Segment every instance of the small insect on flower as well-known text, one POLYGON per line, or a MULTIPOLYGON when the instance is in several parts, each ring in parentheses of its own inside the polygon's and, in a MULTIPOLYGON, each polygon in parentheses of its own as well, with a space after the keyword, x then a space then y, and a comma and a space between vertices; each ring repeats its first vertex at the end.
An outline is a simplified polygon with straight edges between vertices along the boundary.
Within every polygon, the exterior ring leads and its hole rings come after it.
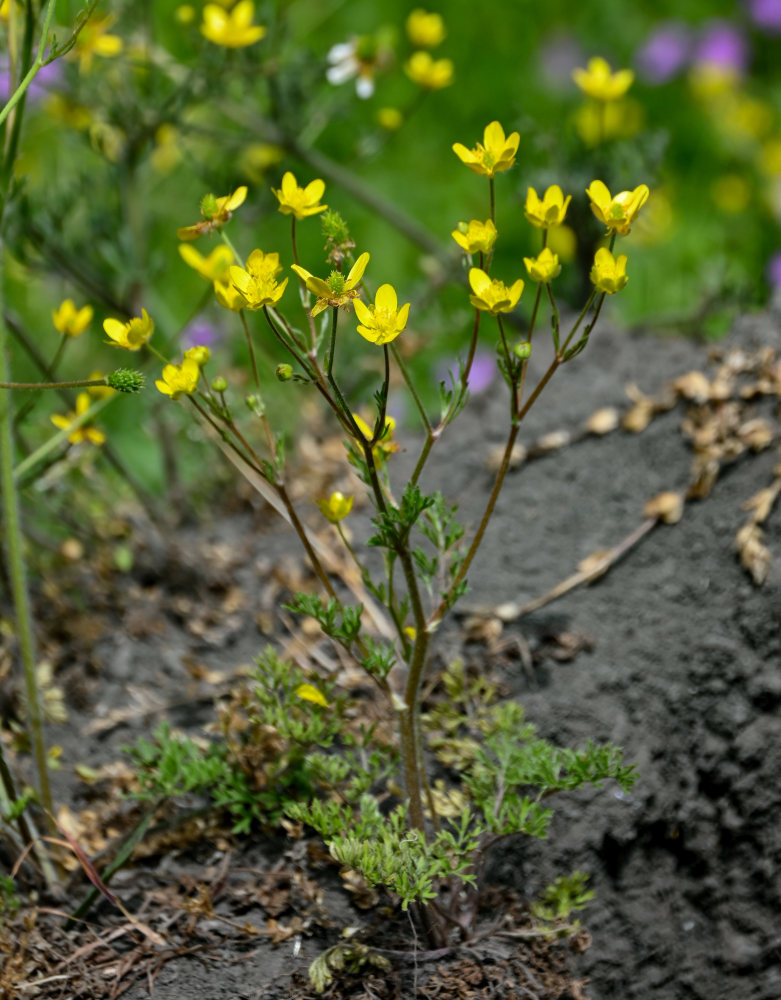
POLYGON ((114 318, 108 318, 104 320, 103 329, 115 345, 133 351, 139 350, 150 338, 154 330, 154 323, 144 308, 141 317, 133 317, 130 321, 124 323, 114 318))
POLYGON ((493 178, 496 173, 508 170, 514 163, 520 139, 519 132, 513 132, 507 137, 499 121, 493 121, 484 128, 483 144, 477 143, 473 149, 467 149, 462 143, 454 143, 452 149, 456 154, 473 172, 493 178))

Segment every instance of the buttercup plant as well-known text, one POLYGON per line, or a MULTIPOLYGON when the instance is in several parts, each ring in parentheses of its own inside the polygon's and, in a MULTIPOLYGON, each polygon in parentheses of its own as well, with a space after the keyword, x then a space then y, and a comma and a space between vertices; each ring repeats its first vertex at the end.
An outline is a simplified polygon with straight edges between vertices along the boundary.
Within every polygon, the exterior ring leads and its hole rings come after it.
MULTIPOLYGON (((649 193, 645 185, 612 197, 604 183, 596 179, 587 190, 595 216, 605 224, 607 244, 596 251, 589 298, 568 330, 563 329, 552 285, 562 266, 547 244, 549 229, 563 224, 571 198, 554 185, 541 198, 530 188, 524 212, 542 241, 524 263, 536 290, 528 325, 514 319, 526 283, 518 276, 506 284, 491 273, 502 239, 496 219, 495 177, 513 166, 520 139, 493 120, 474 149, 455 143, 452 150, 467 167, 489 181, 489 219, 462 223, 451 235, 464 252, 474 319, 451 389, 443 388, 440 420, 432 422, 396 343, 406 330, 415 309, 389 281, 375 286, 368 249, 356 258, 345 222, 322 202, 326 185, 318 178, 301 185, 289 170, 275 192, 281 213, 292 215, 292 270, 298 277, 308 336, 296 325, 285 297, 284 251, 254 248, 245 262, 221 228, 221 236, 234 257, 217 298, 238 314, 252 357, 254 388, 244 403, 262 430, 263 450, 236 421, 228 384, 202 378, 196 363, 167 364, 156 387, 171 399, 184 398, 248 467, 265 481, 302 541, 323 594, 298 593, 287 607, 316 619, 325 634, 360 665, 376 687, 385 717, 395 719, 403 793, 400 802, 385 816, 372 792, 373 769, 359 782, 357 758, 339 751, 307 757, 311 793, 302 799, 283 795, 282 810, 318 830, 336 859, 358 870, 370 884, 384 886, 415 910, 432 946, 474 934, 482 863, 489 845, 514 833, 544 836, 551 813, 541 802, 552 793, 612 778, 628 789, 635 778, 616 747, 589 745, 582 751, 563 750, 535 738, 518 705, 501 705, 486 694, 478 730, 464 700, 447 726, 470 751, 458 757, 458 775, 451 793, 431 787, 427 771, 420 691, 430 672, 432 642, 442 621, 466 589, 469 569, 491 520, 522 421, 556 372, 585 349, 606 298, 626 285, 626 255, 612 256, 616 238, 627 233, 649 193), (364 588, 385 611, 386 620, 378 635, 362 605, 345 604, 289 497, 285 452, 267 408, 246 310, 258 312, 288 358, 272 374, 296 393, 308 387, 318 393, 345 438, 346 456, 364 486, 374 512, 369 548, 382 554, 382 570, 353 545, 344 527, 353 513, 353 497, 338 492, 315 500, 359 569, 364 588), (479 525, 470 540, 441 492, 424 493, 419 483, 431 451, 468 402, 468 384, 481 326, 495 318, 499 369, 508 388, 508 430, 502 458, 479 525), (392 363, 409 390, 425 432, 420 453, 407 484, 393 483, 394 423, 387 410, 392 363), (355 352, 356 334, 381 350, 382 376, 371 417, 354 413, 369 401, 349 399, 338 357, 355 352), (325 279, 299 262, 294 224, 322 214, 331 274, 325 279), (534 386, 527 385, 527 369, 543 296, 550 309, 554 357, 534 386), (458 819, 443 804, 450 794, 459 800, 458 819), (328 321, 314 321, 328 310, 328 321)), ((300 717, 302 701, 321 717, 332 709, 315 674, 288 691, 291 709, 300 717)), ((278 725, 269 714, 271 702, 253 706, 252 717, 278 725)), ((261 662, 259 680, 269 675, 268 654, 261 662)), ((367 754, 373 745, 370 733, 361 744, 367 754)), ((320 983, 327 971, 321 964, 315 975, 320 983)), ((353 744, 343 728, 343 748, 353 744)), ((442 760, 453 764, 452 746, 442 760)))

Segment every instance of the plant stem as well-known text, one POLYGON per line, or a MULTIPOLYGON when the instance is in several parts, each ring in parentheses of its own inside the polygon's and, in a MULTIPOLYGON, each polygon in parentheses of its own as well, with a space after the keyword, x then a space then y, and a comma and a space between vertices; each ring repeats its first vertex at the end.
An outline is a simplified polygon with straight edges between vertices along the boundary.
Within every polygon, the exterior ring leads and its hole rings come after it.
MULTIPOLYGON (((40 799, 46 814, 47 827, 52 834, 55 830, 53 819, 54 810, 49 778, 43 719, 40 705, 36 671, 36 662, 31 609, 27 585, 20 518, 13 463, 13 442, 10 397, 4 392, 0 397, 0 480, 2 484, 3 517, 8 569, 15 608, 19 647, 24 675, 27 700, 28 728, 38 774, 40 799)), ((6 328, 2 316, 3 290, 0 286, 0 382, 7 382, 9 374, 6 350, 6 328)), ((4 251, 0 243, 0 254, 4 251)))
POLYGON ((0 389, 15 390, 60 389, 85 387, 106 386, 108 385, 107 379, 104 377, 96 379, 49 382, 37 382, 31 383, 21 382, 0 382, 0 389))

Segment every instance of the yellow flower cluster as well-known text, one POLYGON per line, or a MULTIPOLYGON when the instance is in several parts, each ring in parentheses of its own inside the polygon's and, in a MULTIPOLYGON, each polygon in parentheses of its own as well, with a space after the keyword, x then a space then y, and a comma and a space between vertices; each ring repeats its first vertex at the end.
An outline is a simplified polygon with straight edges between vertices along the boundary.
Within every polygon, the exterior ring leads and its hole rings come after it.
POLYGON ((260 249, 256 249, 249 256, 246 269, 233 265, 229 267, 230 280, 242 298, 245 306, 255 311, 269 305, 275 305, 281 298, 290 279, 286 278, 279 284, 276 279, 281 270, 278 253, 265 254, 260 249))

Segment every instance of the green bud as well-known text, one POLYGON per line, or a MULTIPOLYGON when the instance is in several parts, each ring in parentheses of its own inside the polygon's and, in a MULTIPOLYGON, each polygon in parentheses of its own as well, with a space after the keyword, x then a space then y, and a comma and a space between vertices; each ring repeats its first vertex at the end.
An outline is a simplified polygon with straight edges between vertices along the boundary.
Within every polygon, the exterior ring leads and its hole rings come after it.
POLYGON ((212 194, 206 194, 201 202, 201 212, 204 218, 211 219, 217 214, 219 208, 218 199, 212 194))
POLYGON ((334 293, 334 297, 341 295, 344 290, 345 280, 345 276, 339 271, 333 270, 330 275, 327 282, 330 290, 334 293))
POLYGON ((461 234, 466 235, 469 230, 469 224, 464 221, 460 221, 457 225, 457 229, 461 234))
POLYGON ((118 369, 108 375, 106 380, 109 387, 118 391, 128 393, 137 393, 143 388, 145 380, 145 376, 139 372, 126 369, 118 369))
POLYGON ((225 378, 221 376, 217 376, 212 382, 212 387, 213 391, 220 393, 224 393, 227 388, 227 382, 225 378))
POLYGON ((531 342, 525 341, 516 344, 513 348, 513 354, 521 360, 527 360, 531 355, 531 342))
POLYGON ((291 380, 293 377, 293 370, 291 365, 286 363, 277 365, 275 372, 277 379, 281 382, 285 382, 291 380))
POLYGON ((263 416, 265 412, 265 405, 260 395, 255 394, 251 394, 245 397, 245 403, 252 413, 259 417, 263 416))

